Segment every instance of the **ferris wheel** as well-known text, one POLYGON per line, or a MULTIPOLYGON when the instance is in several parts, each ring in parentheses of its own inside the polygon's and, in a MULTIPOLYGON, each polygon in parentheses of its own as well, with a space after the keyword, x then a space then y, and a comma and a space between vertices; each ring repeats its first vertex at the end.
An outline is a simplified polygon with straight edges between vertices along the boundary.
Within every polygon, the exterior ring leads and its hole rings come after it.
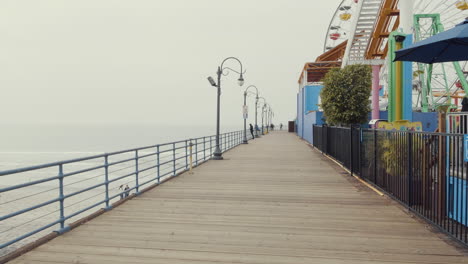
POLYGON ((343 0, 340 4, 335 12, 333 17, 328 28, 324 43, 324 47, 323 51, 324 53, 342 43, 348 39, 348 34, 351 28, 351 19, 355 10, 357 6, 358 0, 343 0))
MULTIPOLYGON (((425 110, 434 111, 438 106, 445 105, 452 105, 452 107, 458 107, 462 101, 458 99, 465 95, 460 78, 466 78, 465 73, 468 69, 467 61, 456 63, 440 63, 429 65, 417 63, 413 63, 413 87, 416 96, 413 96, 413 106, 425 110)), ((468 1, 444 0, 417 0, 414 7, 415 20, 414 27, 414 31, 415 41, 420 41, 440 32, 451 28, 464 21, 468 14, 468 1)))

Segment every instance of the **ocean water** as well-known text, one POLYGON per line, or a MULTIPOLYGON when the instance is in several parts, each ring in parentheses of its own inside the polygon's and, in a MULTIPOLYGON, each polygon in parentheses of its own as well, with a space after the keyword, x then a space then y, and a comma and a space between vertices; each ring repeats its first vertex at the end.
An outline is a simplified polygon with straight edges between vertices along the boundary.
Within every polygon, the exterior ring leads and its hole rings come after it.
MULTIPOLYGON (((177 126, 143 125, 1 125, 0 152, 0 171, 8 170, 47 163, 96 155, 100 154, 198 137, 213 135, 215 131, 214 127, 194 126, 189 127, 177 126)), ((60 191, 58 180, 53 180, 17 190, 0 193, 0 216, 15 212, 58 197, 60 191)), ((59 202, 54 202, 39 209, 0 221, 0 244, 4 243, 58 219, 60 212, 59 202)), ((116 196, 111 202, 117 201, 121 192, 120 186, 132 188, 136 185, 134 175, 126 177, 135 171, 135 161, 131 160, 111 166, 108 171, 109 179, 114 181, 109 186, 109 196, 116 196)), ((103 183, 105 176, 105 168, 99 168, 91 171, 73 175, 64 179, 64 195, 71 194, 90 187, 103 183)), ((100 186, 84 193, 75 195, 65 200, 65 216, 72 215, 103 200, 105 196, 105 186, 100 186)), ((0 188, 21 184, 56 176, 58 175, 58 166, 9 176, 0 176, 0 188)), ((139 169, 149 169, 139 175, 140 183, 145 182, 154 183, 156 158, 154 148, 139 152, 139 156, 150 155, 139 160, 139 169)), ((63 172, 68 173, 94 167, 102 166, 105 161, 101 158, 63 165, 63 172)), ((0 250, 0 256, 53 231, 60 229, 57 224, 35 235, 0 250)), ((160 175, 171 174, 174 165, 182 171, 186 166, 186 159, 182 158, 175 163, 169 162, 160 168, 160 175)), ((133 158, 135 154, 131 152, 109 158, 109 163, 133 158)), ((88 212, 74 216, 67 223, 72 222, 103 207, 100 203, 88 212)), ((160 163, 172 160, 173 151, 160 154, 160 163)), ((176 155, 185 155, 185 148, 181 145, 181 149, 177 151, 176 155)), ((210 154, 208 149, 206 153, 200 152, 198 158, 202 159, 210 154)), ((225 128, 224 132, 239 130, 231 128, 225 128)), ((134 193, 135 189, 128 192, 134 193)), ((202 149, 201 144, 198 150, 202 149)))
MULTIPOLYGON (((128 125, 120 124, 112 125, 0 125, 0 170, 3 170, 78 157, 157 144, 173 141, 215 134, 215 127, 205 126, 175 126, 132 124, 128 125)), ((241 129, 228 127, 221 132, 226 132, 241 129)))

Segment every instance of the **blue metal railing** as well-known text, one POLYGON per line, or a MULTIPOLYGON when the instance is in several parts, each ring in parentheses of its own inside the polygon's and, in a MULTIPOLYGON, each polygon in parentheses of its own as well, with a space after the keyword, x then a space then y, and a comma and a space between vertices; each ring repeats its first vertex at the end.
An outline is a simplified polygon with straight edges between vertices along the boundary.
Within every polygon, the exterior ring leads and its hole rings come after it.
MULTIPOLYGON (((0 226, 0 250, 16 245, 20 242, 46 231, 54 231, 61 233, 68 231, 72 222, 84 217, 83 214, 97 207, 102 205, 105 210, 112 209, 112 203, 125 198, 132 194, 138 195, 142 191, 142 187, 148 187, 160 184, 166 180, 190 169, 191 165, 195 167, 211 158, 215 147, 215 136, 202 137, 132 149, 75 159, 16 169, 4 171, 0 171, 0 226)), ((243 143, 243 131, 236 131, 220 135, 220 148, 224 152, 243 143)))

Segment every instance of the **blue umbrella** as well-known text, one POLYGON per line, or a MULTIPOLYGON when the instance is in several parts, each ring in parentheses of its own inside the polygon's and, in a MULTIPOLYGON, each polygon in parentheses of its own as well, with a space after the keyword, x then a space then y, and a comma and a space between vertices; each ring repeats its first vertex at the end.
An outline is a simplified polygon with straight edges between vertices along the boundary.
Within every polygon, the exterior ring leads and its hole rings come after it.
POLYGON ((407 48, 396 51, 396 56, 394 61, 408 61, 426 63, 428 64, 445 62, 462 61, 468 60, 468 17, 464 22, 449 30, 440 33, 421 41, 415 43, 407 48))

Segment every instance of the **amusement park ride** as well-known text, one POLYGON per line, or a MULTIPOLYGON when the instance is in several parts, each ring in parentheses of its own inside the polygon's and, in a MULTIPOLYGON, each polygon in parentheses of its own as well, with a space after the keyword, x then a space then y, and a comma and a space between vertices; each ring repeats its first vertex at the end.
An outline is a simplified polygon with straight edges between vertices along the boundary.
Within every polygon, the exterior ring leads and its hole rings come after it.
POLYGON ((371 65, 373 70, 372 105, 372 119, 380 119, 380 110, 388 112, 388 123, 382 123, 383 128, 389 128, 402 122, 412 122, 412 112, 434 112, 443 109, 450 111, 459 111, 463 97, 468 94, 468 84, 467 80, 468 66, 466 61, 446 63, 426 64, 407 62, 394 62, 395 51, 409 46, 414 42, 423 40, 463 22, 468 15, 468 0, 343 0, 337 9, 330 23, 325 40, 323 54, 317 57, 316 61, 305 65, 299 80, 300 84, 309 84, 318 83, 330 69, 353 64, 364 64, 371 65))

